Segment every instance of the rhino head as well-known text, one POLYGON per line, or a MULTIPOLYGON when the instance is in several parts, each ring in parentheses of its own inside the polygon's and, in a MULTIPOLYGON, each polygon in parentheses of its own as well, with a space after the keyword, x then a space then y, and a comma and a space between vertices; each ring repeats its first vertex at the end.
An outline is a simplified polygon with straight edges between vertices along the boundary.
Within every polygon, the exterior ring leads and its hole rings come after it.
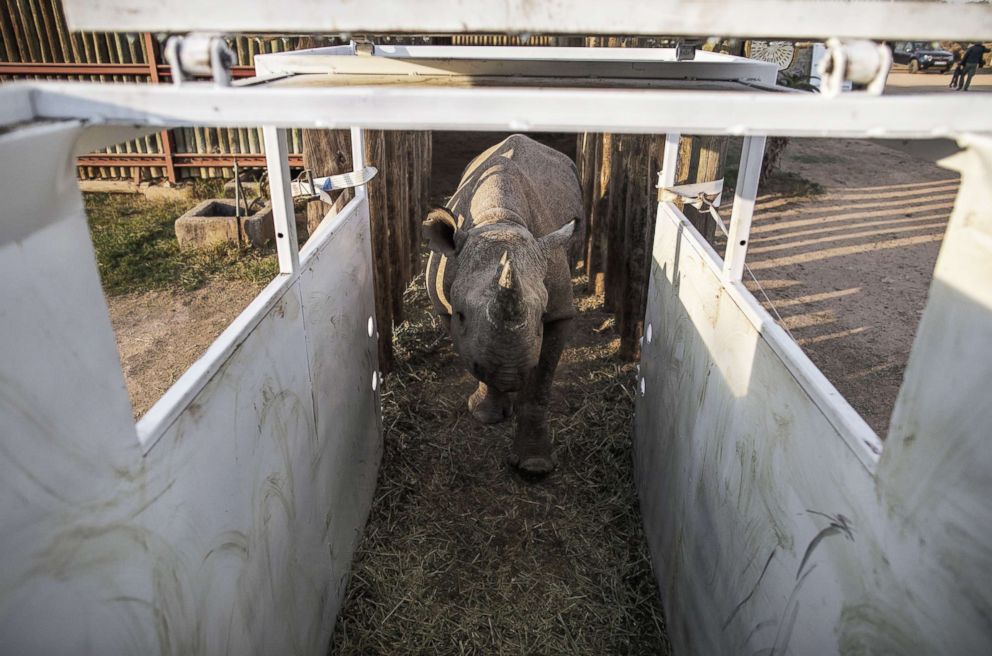
POLYGON ((423 233, 431 251, 447 258, 446 270, 454 278, 448 294, 451 313, 449 331, 455 348, 469 370, 478 379, 502 393, 520 390, 530 371, 537 366, 541 350, 545 315, 549 296, 545 283, 549 258, 555 250, 565 246, 573 234, 576 222, 572 221, 550 234, 537 238, 523 225, 505 222, 484 225, 465 230, 458 228, 458 222, 448 209, 440 208, 431 211, 423 224, 423 233))

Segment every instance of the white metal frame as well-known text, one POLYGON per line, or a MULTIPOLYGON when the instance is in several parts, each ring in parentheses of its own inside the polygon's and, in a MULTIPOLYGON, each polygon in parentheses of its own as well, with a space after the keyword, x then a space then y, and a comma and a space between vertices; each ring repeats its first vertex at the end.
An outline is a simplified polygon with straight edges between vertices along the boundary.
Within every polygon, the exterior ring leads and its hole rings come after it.
POLYGON ((467 3, 456 0, 385 0, 374 3, 315 4, 309 0, 284 0, 278 3, 245 3, 234 0, 217 0, 207 3, 191 0, 65 0, 70 27, 77 30, 280 32, 313 32, 406 33, 446 34, 468 32, 577 34, 720 35, 729 37, 750 36, 822 39, 827 37, 934 40, 971 40, 992 34, 992 12, 985 5, 917 2, 852 2, 833 0, 811 2, 790 0, 621 0, 605 3, 594 0, 575 0, 562 4, 511 0, 495 3, 467 3))
POLYGON ((739 167, 733 207, 727 238, 727 243, 723 273, 724 279, 729 282, 737 282, 742 279, 752 218, 756 199, 765 144, 765 136, 749 136, 744 139, 739 167))
POLYGON ((711 91, 502 88, 342 87, 312 88, 254 87, 217 89, 210 85, 156 86, 26 82, 7 85, 0 90, 0 106, 10 103, 6 121, 82 118, 90 122, 117 125, 151 124, 165 127, 189 125, 228 127, 262 124, 283 127, 459 130, 654 133, 863 138, 953 138, 956 134, 988 132, 990 99, 981 94, 870 96, 854 92, 829 99, 815 94, 711 91))
MULTIPOLYGON (((649 539, 657 562, 671 567, 672 580, 696 606, 669 607, 683 647, 695 640, 727 644, 767 628, 765 609, 781 610, 789 632, 788 614, 795 618, 798 612, 799 574, 807 564, 819 567, 810 580, 817 582, 804 590, 810 608, 829 608, 826 623, 809 613, 801 617, 796 642, 808 647, 828 647, 837 634, 834 623, 842 603, 858 603, 869 597, 874 601, 898 600, 898 608, 883 608, 879 616, 884 623, 892 617, 906 624, 897 628, 916 639, 927 640, 929 635, 919 627, 935 631, 929 644, 974 646, 987 637, 987 624, 979 613, 987 606, 988 590, 968 588, 965 603, 952 614, 946 611, 947 603, 974 578, 973 571, 986 571, 989 560, 984 551, 992 525, 981 501, 988 494, 988 447, 981 430, 987 428, 988 413, 978 404, 966 405, 961 394, 928 397, 927 369, 939 365, 971 381, 971 394, 981 394, 980 377, 985 370, 960 351, 960 344, 987 344, 992 332, 989 310, 992 304, 984 278, 976 282, 973 272, 989 269, 988 179, 992 168, 992 146, 986 138, 965 135, 976 146, 957 162, 964 174, 960 198, 966 202, 955 210, 945 244, 952 252, 939 260, 938 269, 944 268, 929 297, 936 307, 929 307, 920 326, 924 339, 914 347, 912 362, 893 422, 893 438, 880 459, 878 438, 748 291, 741 280, 763 142, 765 135, 824 136, 900 136, 922 138, 989 131, 990 99, 965 93, 944 97, 875 98, 853 93, 832 99, 808 95, 746 92, 699 92, 655 90, 621 91, 590 89, 480 88, 476 89, 351 87, 302 89, 259 86, 229 89, 190 85, 177 88, 155 88, 56 83, 27 83, 0 88, 0 127, 13 126, 15 130, 60 131, 128 135, 140 130, 192 124, 237 127, 265 126, 273 201, 284 237, 278 241, 281 273, 137 425, 141 444, 113 445, 118 451, 111 455, 124 465, 103 478, 90 477, 87 484, 119 490, 125 473, 129 485, 139 481, 129 503, 142 502, 130 519, 100 515, 132 507, 107 504, 103 490, 95 490, 90 506, 70 506, 83 513, 40 511, 37 523, 23 522, 49 537, 74 537, 65 530, 68 522, 103 521, 82 536, 103 536, 116 519, 126 523, 152 507, 174 521, 181 513, 170 513, 170 506, 155 505, 160 496, 147 496, 217 491, 211 487, 184 490, 159 477, 153 481, 159 487, 145 488, 144 470, 131 471, 133 451, 138 449, 160 464, 154 471, 161 477, 164 473, 213 474, 199 459, 172 460, 172 449, 151 449, 168 428, 184 428, 177 419, 181 409, 194 425, 193 399, 222 371, 226 361, 255 330, 261 312, 269 314, 286 295, 286 289, 307 275, 307 264, 320 255, 309 244, 299 253, 295 239, 291 239, 291 203, 283 128, 294 126, 310 127, 480 129, 639 132, 667 133, 662 185, 671 185, 676 171, 678 134, 731 134, 747 136, 730 227, 732 241, 724 262, 670 201, 658 204, 659 233, 688 255, 684 260, 703 263, 682 278, 704 285, 708 296, 698 295, 696 304, 723 302, 724 320, 732 321, 762 352, 760 361, 747 362, 748 352, 740 356, 745 364, 774 365, 775 378, 761 389, 766 398, 778 385, 789 387, 796 405, 826 434, 832 431, 840 437, 816 443, 814 433, 801 434, 792 444, 775 444, 767 433, 750 442, 761 447, 766 476, 750 499, 731 499, 737 483, 728 479, 728 473, 737 474, 734 446, 720 440, 731 431, 711 431, 709 437, 693 432, 692 422, 704 422, 716 417, 731 422, 736 418, 725 407, 692 414, 696 407, 682 407, 684 423, 667 427, 665 436, 655 433, 666 418, 658 417, 656 408, 639 408, 635 436, 654 452, 639 460, 639 483, 649 539), (924 536, 948 548, 952 557, 940 563, 931 549, 924 570, 918 571, 924 536), (707 537, 706 530, 720 538, 686 556, 683 542, 666 543, 673 534, 686 538, 690 547, 707 537), (730 596, 748 588, 755 581, 752 593, 736 598, 755 602, 739 616, 730 596), (843 542, 841 530, 850 516, 858 522, 853 548, 843 542), (831 455, 830 467, 820 467, 800 446, 831 455), (947 400, 963 425, 948 422, 941 406, 947 400), (48 126, 23 128, 14 123, 59 120, 48 126), (777 540, 772 556, 758 555, 770 540, 777 540), (808 498, 831 503, 827 508, 804 506, 808 498), (944 325, 942 321, 959 314, 970 320, 944 325), (939 441, 941 430, 950 432, 954 442, 939 441), (716 606, 728 611, 729 618, 716 618, 716 606), (937 520, 945 522, 947 530, 933 530, 937 520), (822 542, 814 562, 806 557, 822 542), (677 450, 674 458, 659 450, 663 447, 677 450), (755 595, 767 569, 769 574, 762 590, 755 595), (787 503, 769 508, 768 498, 787 503), (684 430, 698 440, 680 439, 684 430), (749 503, 741 513, 734 502, 749 503), (741 543, 748 559, 741 564, 741 543), (696 503, 704 510, 687 512, 696 503), (925 425, 926 433, 915 431, 917 425, 925 425), (705 604, 721 593, 717 604, 705 604), (946 453, 948 443, 959 451, 946 453), (789 481, 779 485, 776 474, 789 481), (685 526, 691 535, 677 533, 685 526), (964 472, 960 484, 953 477, 964 472), (675 490, 676 496, 658 493, 675 490), (961 562, 967 571, 955 570, 961 562), (667 476, 657 476, 667 466, 667 476), (662 502, 674 507, 659 509, 662 502), (984 269, 972 269, 977 261, 984 269), (915 487, 922 478, 926 486, 915 487), (800 540, 807 544, 805 555, 800 540)), ((717 317, 711 317, 712 323, 699 328, 717 336, 720 344, 695 342, 696 368, 686 376, 705 373, 691 381, 706 393, 710 372, 729 361, 737 365, 737 342, 718 332, 717 317)), ((368 444, 352 444, 328 457, 345 475, 357 462, 363 465, 365 474, 376 465, 368 444)), ((27 226, 17 214, 8 224, 0 224, 0 245, 6 245, 8 271, 17 262, 18 250, 10 245, 27 226)), ((337 477, 337 511, 357 508, 347 526, 362 525, 366 506, 347 497, 349 482, 337 477)), ((116 389, 116 431, 98 437, 109 444, 129 429, 123 389, 116 389)), ((108 323, 96 308, 75 308, 93 321, 102 319, 102 363, 114 358, 108 323)), ((672 361, 649 357, 644 363, 656 376, 648 380, 649 398, 662 378, 676 368, 672 361)), ((64 170, 53 172, 47 184, 64 198, 73 162, 63 154, 64 170)), ((307 531, 323 552, 324 542, 317 530, 330 516, 301 516, 299 531, 307 531)), ((678 357, 677 335, 659 330, 651 348, 678 357)), ((224 486, 225 497, 216 500, 208 493, 193 498, 217 503, 217 517, 225 516, 223 507, 242 489, 234 481, 224 486)), ((19 548, 17 567, 30 567, 38 553, 30 540, 10 543, 19 548)), ((15 414, 14 419, 45 438, 54 434, 30 414, 15 414)), ((44 389, 41 380, 61 364, 50 358, 44 371, 24 371, 36 389, 44 389)), ((43 253, 73 243, 69 238, 50 244, 35 233, 32 247, 43 253)), ((72 239, 85 234, 85 226, 78 220, 74 225, 51 223, 72 239)), ((727 403, 754 414, 756 409, 745 390, 727 403)), ((188 536, 200 527, 181 527, 187 532, 177 531, 185 547, 200 547, 199 535, 188 536)), ((350 549, 330 553, 337 572, 347 571, 350 549)), ((269 449, 282 437, 277 430, 268 431, 253 443, 269 449)), ((124 533, 122 542, 111 543, 125 554, 144 553, 124 533)), ((63 458, 65 476, 83 476, 91 470, 75 467, 76 460, 63 458)), ((355 168, 363 166, 360 132, 353 132, 355 168)), ((891 627, 868 625, 868 638, 888 638, 891 627)), ((333 368, 334 358, 322 357, 315 343, 313 365, 333 368)), ((301 503, 307 507, 321 489, 306 488, 301 491, 301 503)), ((95 268, 90 260, 87 272, 91 293, 98 293, 95 268)), ((67 623, 61 635, 70 640, 86 631, 67 623)), ((374 477, 364 476, 362 501, 370 499, 374 477)), ((22 342, 36 345, 22 320, 17 324, 22 342)), ((291 572, 278 583, 292 583, 305 579, 307 572, 291 572)), ((280 545, 292 547, 297 540, 286 541, 286 531, 275 533, 280 545)), ((269 333, 263 347, 285 345, 269 333)), ((55 564, 64 572, 62 551, 53 551, 55 564)), ((666 317, 689 316, 677 304, 666 317)), ((785 652, 776 632, 767 642, 785 652)), ((30 579, 29 585, 41 590, 49 581, 30 579)), ((336 580, 334 594, 340 597, 345 579, 336 580)), ((367 342, 368 363, 374 367, 374 350, 367 342)), ((269 491, 251 492, 260 496, 265 511, 269 491)), ((157 600, 157 591, 140 590, 138 594, 157 600)), ((324 560, 306 560, 309 567, 323 567, 324 560)), ((243 472, 227 458, 226 471, 243 472)), ((78 457, 78 440, 65 453, 78 457)), ((859 625, 849 629, 856 638, 864 636, 859 625)), ((146 573, 153 570, 141 562, 135 571, 146 573)), ((680 284, 673 268, 660 273, 673 276, 675 284, 680 284)), ((31 494, 23 494, 14 501, 32 502, 31 494)), ((742 485, 747 464, 742 457, 740 469, 742 485)), ((79 220, 78 194, 74 189, 76 205, 72 209, 79 220)), ((717 373, 712 385, 728 384, 717 373)), ((360 189, 354 203, 368 201, 360 189)), ((279 586, 279 592, 295 593, 291 586, 279 586)), ((304 462, 297 471, 313 468, 313 462, 304 462)), ((60 423, 59 438, 71 433, 60 423)), ((284 416, 299 421, 300 413, 289 412, 284 416)), ((739 435, 752 427, 733 426, 739 435)), ((37 449, 39 445, 18 443, 21 448, 37 449)), ((61 280, 68 278, 66 267, 60 268, 61 280)), ((316 235, 319 241, 327 228, 321 226, 316 235)), ((313 418, 320 411, 312 398, 313 418)), ((258 505, 245 503, 240 507, 255 510, 258 505)), ((656 260, 651 275, 660 275, 656 260)), ((207 408, 223 416, 223 408, 207 408)), ((43 214, 51 208, 45 207, 31 215, 43 214)), ((66 552, 76 553, 70 540, 66 552)), ((140 628, 147 631, 152 622, 145 622, 140 628)), ((256 476, 250 484, 265 483, 256 476)), ((310 306, 320 312, 320 301, 310 306)), ((723 389, 723 399, 734 394, 723 389)), ((26 283, 38 284, 38 275, 26 283)), ((269 624, 281 625, 277 616, 269 624)), ((20 289, 10 293, 17 300, 20 289)), ((64 423, 67 412, 57 417, 64 423)), ((316 296, 327 290, 317 287, 316 296)), ((73 257, 85 260, 78 251, 73 257)))
POLYGON ((348 82, 349 77, 370 82, 377 79, 397 84, 406 76, 409 82, 459 77, 500 78, 504 86, 545 86, 556 81, 573 83, 599 81, 600 86, 614 86, 621 81, 662 82, 667 80, 716 81, 772 86, 776 84, 777 68, 774 64, 703 50, 697 51, 692 60, 677 61, 675 48, 633 48, 537 47, 515 46, 500 47, 496 53, 492 46, 436 46, 374 45, 372 54, 361 54, 355 44, 256 56, 254 63, 259 77, 325 75, 329 84, 348 82))

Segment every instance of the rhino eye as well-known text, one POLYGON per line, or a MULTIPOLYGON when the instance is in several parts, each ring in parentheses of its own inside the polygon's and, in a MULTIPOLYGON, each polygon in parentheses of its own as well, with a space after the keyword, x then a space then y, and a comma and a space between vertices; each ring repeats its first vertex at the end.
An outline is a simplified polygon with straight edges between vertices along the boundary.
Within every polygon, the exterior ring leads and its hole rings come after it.
POLYGON ((463 322, 465 319, 465 317, 463 313, 459 311, 455 311, 455 317, 459 322, 463 322))

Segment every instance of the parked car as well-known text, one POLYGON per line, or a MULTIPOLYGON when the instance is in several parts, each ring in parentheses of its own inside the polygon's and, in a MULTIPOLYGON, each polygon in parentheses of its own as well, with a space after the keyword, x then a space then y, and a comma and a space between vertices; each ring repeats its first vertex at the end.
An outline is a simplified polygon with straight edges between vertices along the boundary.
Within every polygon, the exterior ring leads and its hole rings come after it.
POLYGON ((897 42, 889 44, 893 56, 893 62, 907 65, 910 73, 914 73, 931 68, 936 68, 945 73, 949 71, 953 64, 953 53, 943 49, 935 42, 897 42))

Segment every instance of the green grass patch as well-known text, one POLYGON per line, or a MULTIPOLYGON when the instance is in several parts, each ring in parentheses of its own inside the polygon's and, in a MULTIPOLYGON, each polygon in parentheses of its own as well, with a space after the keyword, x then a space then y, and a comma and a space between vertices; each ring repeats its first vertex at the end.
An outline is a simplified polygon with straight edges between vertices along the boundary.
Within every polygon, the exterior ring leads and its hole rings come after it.
POLYGON ((221 245, 210 249, 183 251, 179 248, 174 229, 174 221, 191 207, 191 203, 170 201, 150 201, 139 195, 123 194, 85 194, 85 205, 105 293, 112 295, 156 289, 190 291, 199 288, 212 279, 241 280, 257 284, 269 281, 278 273, 278 263, 273 249, 251 249, 228 245, 221 245))

